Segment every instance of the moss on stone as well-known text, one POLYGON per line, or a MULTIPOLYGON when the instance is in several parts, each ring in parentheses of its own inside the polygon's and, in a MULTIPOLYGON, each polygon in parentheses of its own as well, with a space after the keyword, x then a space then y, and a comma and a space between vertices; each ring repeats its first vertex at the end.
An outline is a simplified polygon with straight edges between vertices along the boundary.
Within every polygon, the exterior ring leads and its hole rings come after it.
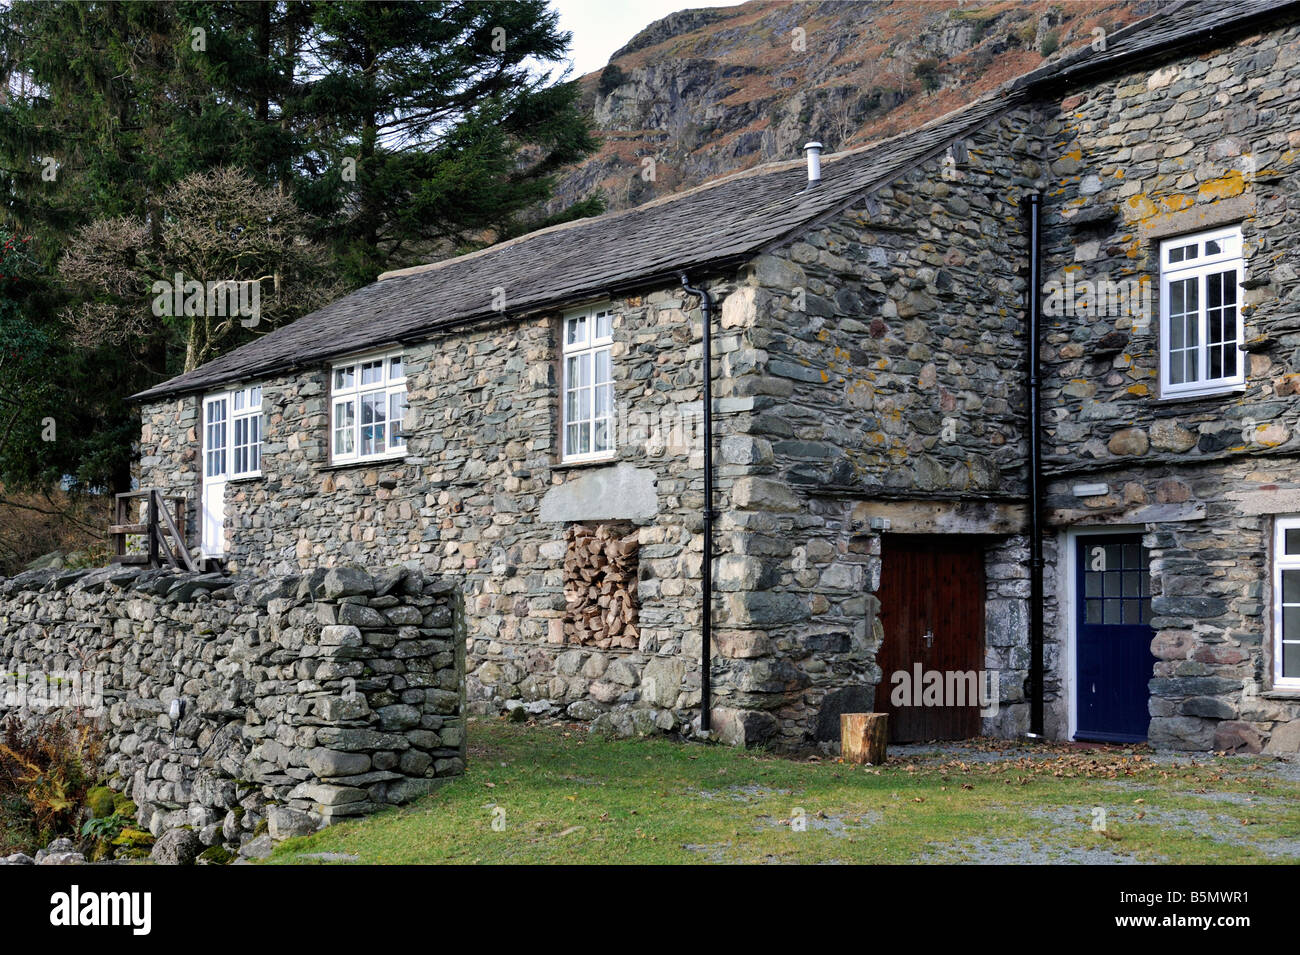
POLYGON ((203 864, 220 865, 227 865, 237 857, 223 846, 218 844, 210 847, 201 852, 197 858, 199 862, 203 864))
POLYGON ((133 848, 148 848, 154 843, 155 839, 151 833, 143 830, 132 828, 125 828, 112 841, 113 845, 120 847, 133 848))
POLYGON ((116 803, 118 794, 106 786, 94 786, 87 791, 84 802, 94 818, 101 819, 111 816, 116 812, 116 803))

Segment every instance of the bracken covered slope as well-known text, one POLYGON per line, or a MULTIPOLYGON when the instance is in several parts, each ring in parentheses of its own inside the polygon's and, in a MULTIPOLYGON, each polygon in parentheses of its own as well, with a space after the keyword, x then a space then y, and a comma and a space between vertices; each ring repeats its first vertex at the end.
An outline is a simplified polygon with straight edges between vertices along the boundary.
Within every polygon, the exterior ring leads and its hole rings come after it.
POLYGON ((1015 2, 772 2, 759 0, 734 7, 681 11, 650 25, 611 57, 610 66, 581 78, 584 102, 604 143, 596 154, 564 174, 549 212, 599 191, 612 209, 626 208, 762 162, 798 158, 801 144, 813 137, 835 152, 917 127, 976 98, 1070 48, 1095 41, 1097 28, 1108 32, 1167 6, 1154 0, 1090 0, 1015 2), (655 162, 651 179, 647 160, 655 162))

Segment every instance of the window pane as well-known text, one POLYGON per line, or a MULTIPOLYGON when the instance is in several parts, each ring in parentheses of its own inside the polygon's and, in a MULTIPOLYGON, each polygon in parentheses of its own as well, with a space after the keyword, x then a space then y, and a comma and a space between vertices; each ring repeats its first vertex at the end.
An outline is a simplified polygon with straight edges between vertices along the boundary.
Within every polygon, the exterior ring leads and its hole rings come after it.
POLYGON ((580 397, 583 393, 578 390, 568 391, 566 396, 565 417, 565 422, 576 422, 582 419, 580 397))
POLYGON ((1300 678, 1300 644, 1291 643, 1282 645, 1282 676, 1287 679, 1295 679, 1300 678))
POLYGON ((612 336, 612 315, 607 312, 600 312, 595 317, 595 325, 594 334, 596 338, 607 338, 612 336))
POLYGON ((1208 376, 1212 378, 1235 377, 1237 370, 1237 311, 1236 307, 1237 281, 1236 270, 1213 274, 1206 277, 1206 327, 1208 376))
POLYGON ((568 319, 566 323, 566 336, 565 340, 567 345, 573 345, 583 343, 587 340, 587 320, 585 316, 581 316, 568 319))
POLYGON ((604 349, 594 353, 595 363, 595 372, 594 379, 596 384, 602 384, 612 381, 612 367, 611 354, 609 349, 604 349))
POLYGON ((1300 639, 1300 607, 1284 607, 1282 611, 1283 631, 1282 635, 1284 640, 1295 640, 1300 639))
POLYGON ((334 450, 335 454, 350 454, 354 452, 355 427, 356 421, 354 400, 349 400, 344 402, 336 402, 335 407, 335 439, 334 450))
POLYGON ((1218 254, 1222 251, 1220 243, 1218 240, 1208 240, 1205 245, 1205 251, 1207 255, 1214 255, 1218 254))
POLYGON ((1300 604, 1300 570, 1283 570, 1281 574, 1282 582, 1282 599, 1284 603, 1293 603, 1300 604))
POLYGON ((261 386, 253 386, 249 391, 249 408, 260 408, 262 401, 261 386))
POLYGON ((1086 607, 1085 622, 1088 624, 1101 624, 1103 619, 1102 608, 1104 601, 1098 599, 1090 599, 1085 602, 1086 607))
POLYGON ((595 401, 594 416, 598 418, 604 418, 612 416, 612 385, 603 385, 594 389, 595 401))
POLYGON ((354 366, 346 366, 344 367, 335 369, 334 376, 334 386, 335 390, 340 390, 350 388, 355 385, 354 366))
POLYGON ((1121 607, 1124 601, 1111 599, 1102 601, 1104 608, 1104 623, 1108 625, 1122 623, 1121 607))
POLYGON ((384 453, 387 448, 387 400, 384 392, 363 395, 361 401, 361 434, 360 453, 364 455, 384 453))
POLYGON ((1124 600, 1122 614, 1124 624, 1137 624, 1141 623, 1141 602, 1136 600, 1124 600))
POLYGON ((612 446, 612 439, 611 430, 607 420, 598 420, 593 423, 593 451, 608 451, 612 446))
POLYGON ((407 406, 407 395, 404 391, 390 393, 390 404, 389 419, 392 424, 391 445, 395 447, 405 446, 405 436, 402 432, 403 422, 407 406))
POLYGON ((1086 597, 1100 597, 1102 586, 1102 574, 1094 572, 1086 572, 1084 576, 1084 592, 1086 597))
POLYGON ((1287 555, 1300 555, 1300 528, 1288 528, 1284 530, 1284 550, 1287 555))
POLYGON ((245 406, 246 395, 246 391, 242 390, 238 390, 233 393, 233 410, 238 411, 243 410, 245 406))
POLYGON ((403 356, 397 356, 390 359, 389 364, 389 376, 390 380, 396 380, 404 377, 403 356))
POLYGON ((361 385, 377 384, 383 382, 383 370, 384 366, 382 361, 372 361, 361 364, 361 385))

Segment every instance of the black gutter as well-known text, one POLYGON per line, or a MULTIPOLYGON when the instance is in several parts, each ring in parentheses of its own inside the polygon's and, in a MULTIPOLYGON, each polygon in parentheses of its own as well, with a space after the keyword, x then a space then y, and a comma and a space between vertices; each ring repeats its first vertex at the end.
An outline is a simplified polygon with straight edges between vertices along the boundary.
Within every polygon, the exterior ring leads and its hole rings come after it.
POLYGON ((1044 736, 1044 672, 1043 657, 1044 627, 1042 489, 1041 409, 1039 351, 1041 308, 1041 194, 1030 194, 1025 200, 1028 224, 1028 277, 1026 359, 1028 376, 1027 415, 1028 457, 1027 507, 1030 542, 1030 733, 1037 736, 1044 736))
POLYGON ((713 522, 715 518, 713 486, 712 393, 712 364, 711 331, 713 300, 706 290, 689 286, 686 272, 682 272, 679 278, 685 293, 699 297, 702 316, 703 437, 704 451, 703 468, 704 490, 702 581, 701 684, 700 729, 703 734, 711 730, 711 642, 713 522))

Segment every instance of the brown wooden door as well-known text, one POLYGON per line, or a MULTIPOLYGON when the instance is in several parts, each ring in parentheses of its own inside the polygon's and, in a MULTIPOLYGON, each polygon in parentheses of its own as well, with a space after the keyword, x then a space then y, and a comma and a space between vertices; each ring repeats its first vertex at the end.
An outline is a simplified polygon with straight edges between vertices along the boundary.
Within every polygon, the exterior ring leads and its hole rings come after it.
POLYGON ((894 742, 968 738, 980 734, 978 695, 965 694, 970 705, 955 706, 952 694, 945 694, 944 705, 894 705, 890 698, 898 685, 892 678, 896 672, 909 676, 901 685, 919 692, 916 665, 920 663, 921 675, 936 670, 948 686, 949 674, 974 672, 977 681, 983 679, 984 580, 982 543, 957 537, 911 537, 886 535, 883 540, 881 581, 878 595, 884 638, 876 659, 883 673, 874 698, 876 712, 890 712, 889 739, 894 742))

